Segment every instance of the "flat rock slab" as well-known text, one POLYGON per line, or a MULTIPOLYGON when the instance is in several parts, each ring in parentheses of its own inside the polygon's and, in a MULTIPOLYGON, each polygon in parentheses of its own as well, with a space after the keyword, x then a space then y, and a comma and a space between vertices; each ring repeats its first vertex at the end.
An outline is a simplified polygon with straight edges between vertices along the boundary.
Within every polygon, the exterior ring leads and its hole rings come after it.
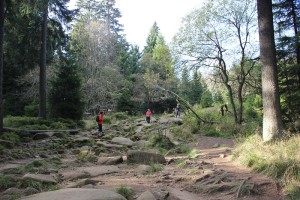
POLYGON ((90 177, 94 177, 106 174, 115 173, 119 172, 120 170, 117 166, 111 165, 105 165, 101 166, 97 166, 82 168, 80 168, 83 172, 90 175, 90 177))
POLYGON ((120 144, 118 145, 123 145, 131 147, 133 145, 133 141, 127 138, 121 137, 115 137, 110 141, 113 143, 120 144))
POLYGON ((204 198, 202 198, 192 193, 185 191, 181 191, 178 189, 169 187, 168 189, 170 196, 173 200, 207 200, 204 198))
POLYGON ((22 178, 23 180, 27 180, 28 179, 37 181, 45 183, 57 183, 57 180, 51 175, 35 174, 25 174, 22 178))
POLYGON ((69 188, 67 189, 63 189, 55 191, 41 193, 22 198, 22 200, 126 200, 126 198, 125 198, 119 194, 118 193, 107 190, 99 189, 76 188, 69 188))
POLYGON ((16 170, 22 165, 17 164, 6 164, 0 167, 0 172, 6 173, 4 172, 12 170, 16 170))

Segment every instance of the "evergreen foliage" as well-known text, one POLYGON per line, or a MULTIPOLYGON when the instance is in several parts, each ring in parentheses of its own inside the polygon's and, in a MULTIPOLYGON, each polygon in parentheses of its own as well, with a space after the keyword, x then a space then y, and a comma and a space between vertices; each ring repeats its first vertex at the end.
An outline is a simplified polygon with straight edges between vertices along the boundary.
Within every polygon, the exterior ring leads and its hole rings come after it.
POLYGON ((49 94, 49 103, 50 113, 51 117, 56 118, 64 118, 69 119, 78 120, 82 119, 84 109, 84 105, 83 98, 81 90, 81 79, 78 66, 74 62, 74 61, 69 58, 62 58, 57 67, 56 75, 51 82, 51 88, 49 94))

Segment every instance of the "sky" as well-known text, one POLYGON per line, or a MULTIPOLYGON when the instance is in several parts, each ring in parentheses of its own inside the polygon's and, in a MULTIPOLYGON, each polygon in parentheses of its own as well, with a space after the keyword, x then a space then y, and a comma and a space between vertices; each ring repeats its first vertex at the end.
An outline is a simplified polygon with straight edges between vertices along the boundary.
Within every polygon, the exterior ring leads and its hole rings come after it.
MULTIPOLYGON (((124 33, 128 42, 132 44, 138 45, 142 50, 146 44, 146 40, 151 28, 155 21, 156 21, 161 33, 165 39, 167 43, 171 42, 172 38, 176 33, 178 31, 181 24, 181 19, 188 14, 194 9, 201 7, 203 0, 116 0, 116 6, 114 6, 120 10, 122 16, 119 20, 120 24, 124 25, 124 33)), ((71 0, 71 4, 75 4, 76 0, 71 0)))

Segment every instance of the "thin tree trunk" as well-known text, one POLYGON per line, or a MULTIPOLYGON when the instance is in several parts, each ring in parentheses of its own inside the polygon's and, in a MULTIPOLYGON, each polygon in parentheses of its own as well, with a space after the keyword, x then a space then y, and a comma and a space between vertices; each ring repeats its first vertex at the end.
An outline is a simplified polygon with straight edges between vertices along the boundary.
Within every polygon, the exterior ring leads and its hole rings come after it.
POLYGON ((258 19, 259 31, 260 54, 263 66, 262 67, 262 84, 263 106, 263 141, 269 141, 274 139, 282 133, 283 127, 281 117, 279 97, 278 81, 276 59, 276 55, 274 37, 273 17, 272 8, 272 0, 257 0, 258 19))
POLYGON ((5 8, 5 0, 0 0, 0 132, 3 132, 3 52, 4 34, 4 26, 5 8))
POLYGON ((40 74, 39 94, 39 117, 45 119, 46 119, 46 52, 47 34, 47 30, 48 20, 47 22, 48 14, 48 2, 45 7, 43 18, 42 32, 41 49, 41 55, 40 74))

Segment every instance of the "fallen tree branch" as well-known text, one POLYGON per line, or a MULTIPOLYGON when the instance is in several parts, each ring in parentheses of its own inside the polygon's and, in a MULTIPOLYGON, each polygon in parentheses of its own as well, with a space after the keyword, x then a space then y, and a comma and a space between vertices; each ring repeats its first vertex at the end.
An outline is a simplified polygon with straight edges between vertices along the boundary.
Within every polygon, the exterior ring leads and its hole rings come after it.
POLYGON ((212 124, 215 123, 219 123, 215 121, 208 121, 202 118, 194 111, 189 103, 185 100, 179 96, 179 95, 172 91, 166 89, 159 86, 155 86, 160 89, 168 92, 172 94, 177 97, 178 101, 183 105, 195 115, 197 119, 204 123, 208 123, 212 124))

